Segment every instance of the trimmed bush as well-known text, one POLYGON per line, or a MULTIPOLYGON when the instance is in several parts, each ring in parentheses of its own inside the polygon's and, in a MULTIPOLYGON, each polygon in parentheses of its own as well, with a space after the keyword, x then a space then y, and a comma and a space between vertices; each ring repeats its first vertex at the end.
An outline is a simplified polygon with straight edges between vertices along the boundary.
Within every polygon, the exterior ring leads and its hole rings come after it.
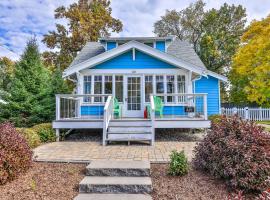
POLYGON ((216 177, 224 179, 229 187, 242 190, 246 192, 250 191, 264 191, 270 187, 269 176, 270 178, 270 135, 264 132, 263 128, 250 121, 245 121, 236 116, 228 118, 222 115, 221 120, 212 124, 212 128, 202 142, 195 147, 195 157, 193 161, 195 168, 207 171, 216 177))
POLYGON ((32 129, 30 128, 17 128, 18 131, 24 136, 27 141, 27 142, 31 148, 34 148, 40 145, 41 143, 39 135, 32 129))
POLYGON ((52 127, 52 124, 50 123, 42 123, 44 124, 39 124, 32 127, 33 130, 39 135, 41 142, 45 143, 48 142, 52 142, 56 140, 55 133, 52 127))
POLYGON ((184 153, 184 151, 178 152, 173 150, 170 156, 169 173, 170 175, 177 176, 182 176, 188 173, 188 161, 184 153))
POLYGON ((0 125, 0 184, 5 184, 7 181, 12 180, 20 174, 26 171, 31 166, 32 162, 32 152, 26 140, 16 129, 12 124, 8 123, 3 123, 1 124, 0 125))
POLYGON ((217 122, 221 120, 222 115, 216 114, 212 115, 211 115, 207 118, 213 123, 217 122))

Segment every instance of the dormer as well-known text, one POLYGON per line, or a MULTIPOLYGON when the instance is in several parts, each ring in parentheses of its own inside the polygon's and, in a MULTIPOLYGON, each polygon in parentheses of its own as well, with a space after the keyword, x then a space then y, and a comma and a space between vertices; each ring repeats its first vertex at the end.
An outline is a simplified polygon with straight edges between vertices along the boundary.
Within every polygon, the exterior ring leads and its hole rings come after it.
POLYGON ((166 53, 168 44, 174 39, 172 36, 167 36, 169 37, 116 37, 100 38, 99 41, 104 47, 106 51, 108 51, 124 44, 130 41, 134 40, 142 43, 148 46, 159 50, 166 53))

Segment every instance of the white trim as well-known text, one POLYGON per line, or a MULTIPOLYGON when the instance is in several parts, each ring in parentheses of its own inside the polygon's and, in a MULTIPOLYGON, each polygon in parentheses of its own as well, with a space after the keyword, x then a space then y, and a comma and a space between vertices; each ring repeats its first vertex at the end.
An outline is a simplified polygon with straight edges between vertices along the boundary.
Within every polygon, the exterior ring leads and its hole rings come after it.
POLYGON ((136 52, 134 47, 132 50, 133 61, 135 61, 136 57, 136 52))
POLYGON ((228 82, 228 78, 222 75, 216 73, 209 70, 207 70, 207 75, 209 75, 218 79, 224 82, 228 82))
POLYGON ((206 70, 200 68, 187 62, 161 51, 158 50, 136 41, 131 41, 127 43, 122 45, 117 48, 115 48, 93 57, 83 62, 66 69, 63 73, 63 77, 66 77, 72 74, 82 70, 86 68, 90 68, 94 66, 104 62, 110 59, 126 52, 133 48, 135 48, 147 54, 157 58, 177 67, 184 68, 188 70, 192 71, 198 74, 206 75, 206 70))

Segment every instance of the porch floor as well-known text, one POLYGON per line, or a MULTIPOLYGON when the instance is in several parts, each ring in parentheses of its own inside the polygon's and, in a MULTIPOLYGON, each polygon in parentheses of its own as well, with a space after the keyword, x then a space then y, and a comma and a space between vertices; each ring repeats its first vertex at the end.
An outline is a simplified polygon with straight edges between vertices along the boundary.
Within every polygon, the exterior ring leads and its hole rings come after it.
POLYGON ((129 146, 125 145, 112 145, 104 146, 100 145, 100 142, 91 141, 89 142, 74 142, 64 141, 62 142, 57 142, 45 144, 34 149, 34 161, 59 162, 78 162, 87 163, 93 160, 121 160, 125 161, 132 160, 147 160, 153 163, 165 163, 169 161, 169 156, 172 150, 184 150, 187 157, 191 161, 193 154, 193 150, 197 142, 190 142, 168 141, 156 141, 155 146, 141 145, 133 145, 129 146))

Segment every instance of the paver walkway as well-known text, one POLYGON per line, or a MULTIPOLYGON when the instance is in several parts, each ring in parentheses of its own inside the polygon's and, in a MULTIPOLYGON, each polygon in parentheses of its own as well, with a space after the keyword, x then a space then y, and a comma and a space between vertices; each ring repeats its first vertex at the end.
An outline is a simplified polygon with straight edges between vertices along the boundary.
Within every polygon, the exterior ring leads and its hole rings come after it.
POLYGON ((128 146, 124 145, 113 145, 103 146, 98 142, 68 142, 62 141, 64 142, 57 142, 45 144, 34 149, 34 159, 37 161, 67 162, 88 162, 92 160, 148 160, 153 163, 158 162, 169 162, 169 156, 172 150, 178 150, 176 151, 184 150, 190 162, 193 156, 193 149, 197 142, 182 142, 174 141, 170 142, 164 141, 156 141, 155 146, 141 145, 132 145, 128 146))

